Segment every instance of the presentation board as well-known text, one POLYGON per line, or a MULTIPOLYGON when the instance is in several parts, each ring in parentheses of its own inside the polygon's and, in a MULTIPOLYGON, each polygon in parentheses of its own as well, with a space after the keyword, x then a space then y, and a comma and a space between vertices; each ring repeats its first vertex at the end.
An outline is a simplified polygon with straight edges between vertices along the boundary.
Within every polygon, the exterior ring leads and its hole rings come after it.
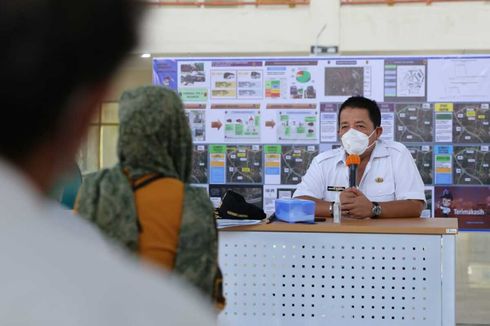
POLYGON ((418 167, 426 187, 427 209, 423 211, 422 217, 458 217, 462 230, 490 230, 490 107, 490 56, 388 56, 350 57, 337 56, 333 57, 260 57, 154 58, 153 63, 153 83, 165 86, 177 92, 184 102, 194 141, 194 158, 192 183, 206 187, 215 205, 219 205, 220 197, 228 188, 243 194, 247 200, 261 207, 269 214, 273 212, 275 198, 291 197, 313 158, 319 153, 340 146, 337 127, 338 110, 341 103, 350 96, 361 95, 376 101, 381 108, 383 132, 382 139, 400 141, 408 147, 418 167))

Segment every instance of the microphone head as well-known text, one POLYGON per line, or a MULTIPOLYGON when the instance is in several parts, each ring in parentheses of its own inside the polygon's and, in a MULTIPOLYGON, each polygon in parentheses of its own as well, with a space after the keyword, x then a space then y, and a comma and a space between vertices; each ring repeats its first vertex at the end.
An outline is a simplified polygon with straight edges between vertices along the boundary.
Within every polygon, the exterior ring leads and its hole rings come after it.
POLYGON ((361 161, 360 156, 355 154, 351 154, 347 156, 346 161, 346 165, 348 166, 355 165, 359 165, 361 161))

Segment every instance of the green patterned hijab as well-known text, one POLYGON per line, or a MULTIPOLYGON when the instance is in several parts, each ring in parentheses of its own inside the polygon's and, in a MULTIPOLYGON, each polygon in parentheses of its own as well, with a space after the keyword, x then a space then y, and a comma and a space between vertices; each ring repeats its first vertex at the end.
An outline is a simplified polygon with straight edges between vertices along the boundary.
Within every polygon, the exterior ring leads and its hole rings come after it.
POLYGON ((156 86, 146 86, 124 92, 120 100, 120 132, 118 146, 119 164, 111 168, 102 170, 86 177, 80 190, 77 211, 84 217, 98 225, 104 233, 122 243, 132 250, 137 250, 138 234, 137 214, 133 196, 132 186, 128 178, 135 179, 148 174, 156 173, 166 177, 176 178, 185 183, 190 178, 192 159, 192 140, 190 131, 180 98, 170 90, 156 86))
MULTIPOLYGON (((119 164, 109 169, 102 170, 86 177, 80 191, 78 210, 80 214, 95 224, 108 236, 133 251, 137 251, 139 238, 138 219, 133 190, 130 180, 150 174, 158 174, 164 177, 176 178, 185 183, 190 179, 192 159, 192 141, 190 129, 179 97, 171 91, 161 87, 147 86, 128 91, 123 94, 120 101, 120 132, 118 146, 119 164)), ((207 294, 219 301, 220 295, 218 284, 220 279, 217 261, 217 234, 213 207, 205 189, 185 185, 182 218, 179 233, 179 242, 175 261, 174 272, 183 277, 207 294)), ((163 220, 166 212, 162 212, 163 220)))
POLYGON ((181 100, 175 93, 162 87, 152 86, 145 86, 123 93, 120 102, 120 130, 118 146, 118 154, 121 167, 129 172, 131 178, 136 178, 151 173, 158 173, 165 177, 175 178, 185 183, 189 180, 191 172, 192 156, 192 138, 181 100))

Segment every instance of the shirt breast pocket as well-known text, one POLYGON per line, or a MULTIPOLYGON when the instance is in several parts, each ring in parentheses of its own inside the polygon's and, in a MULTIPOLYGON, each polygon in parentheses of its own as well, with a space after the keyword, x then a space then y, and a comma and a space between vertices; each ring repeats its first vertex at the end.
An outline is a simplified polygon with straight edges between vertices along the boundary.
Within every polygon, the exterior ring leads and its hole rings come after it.
POLYGON ((375 182, 370 185, 366 193, 366 196, 369 200, 377 202, 382 202, 391 201, 395 200, 395 188, 393 182, 389 182, 383 181, 385 182, 379 183, 375 182))

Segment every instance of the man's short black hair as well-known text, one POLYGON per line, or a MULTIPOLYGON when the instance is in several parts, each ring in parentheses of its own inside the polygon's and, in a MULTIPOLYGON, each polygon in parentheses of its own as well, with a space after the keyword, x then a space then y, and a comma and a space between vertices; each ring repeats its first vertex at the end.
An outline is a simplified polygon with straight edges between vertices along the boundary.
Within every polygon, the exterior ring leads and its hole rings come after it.
POLYGON ((338 126, 340 126, 340 114, 343 109, 348 108, 364 109, 368 111, 370 119, 374 125, 374 127, 381 127, 381 115, 379 107, 375 101, 361 96, 353 96, 344 101, 341 106, 339 110, 338 117, 338 126))
POLYGON ((25 157, 42 141, 48 138, 54 129, 56 131, 68 100, 74 91, 84 86, 92 86, 109 78, 127 52, 134 46, 137 39, 137 23, 140 11, 135 1, 129 0, 0 0, 0 38, 3 44, 0 54, 0 97, 1 101, 0 156, 16 161, 25 157))

